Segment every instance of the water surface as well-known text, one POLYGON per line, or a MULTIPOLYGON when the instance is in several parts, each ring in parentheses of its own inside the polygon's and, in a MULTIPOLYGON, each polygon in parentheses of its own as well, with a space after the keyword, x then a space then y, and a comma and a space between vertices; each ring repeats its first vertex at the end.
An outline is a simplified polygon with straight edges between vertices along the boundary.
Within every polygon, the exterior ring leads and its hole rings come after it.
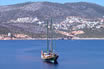
POLYGON ((46 41, 44 40, 29 40, 21 41, 15 40, 17 41, 8 40, 10 41, 0 41, 0 69, 104 69, 104 40, 57 40, 56 43, 56 47, 53 48, 56 50, 59 55, 60 56, 58 60, 58 64, 52 64, 44 62, 40 59, 40 55, 41 49, 46 49, 46 41))

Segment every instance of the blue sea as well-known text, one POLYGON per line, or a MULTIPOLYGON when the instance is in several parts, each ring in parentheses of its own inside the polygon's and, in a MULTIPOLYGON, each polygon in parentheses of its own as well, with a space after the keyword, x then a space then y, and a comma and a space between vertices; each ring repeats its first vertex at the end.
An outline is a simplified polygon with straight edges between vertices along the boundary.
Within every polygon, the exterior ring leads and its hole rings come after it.
POLYGON ((46 49, 46 45, 47 45, 45 40, 9 40, 5 41, 0 41, 0 69, 104 69, 104 40, 56 40, 55 43, 56 41, 56 46, 54 46, 55 52, 56 50, 59 55, 58 63, 57 64, 53 64, 42 61, 40 57, 41 53, 42 48, 43 49, 46 49))

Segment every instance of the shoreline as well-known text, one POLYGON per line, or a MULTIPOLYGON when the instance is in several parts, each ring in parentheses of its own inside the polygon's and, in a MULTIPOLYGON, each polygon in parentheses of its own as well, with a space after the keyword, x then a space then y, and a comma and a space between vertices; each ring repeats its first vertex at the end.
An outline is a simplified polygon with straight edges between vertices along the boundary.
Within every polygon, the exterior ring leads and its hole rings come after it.
MULTIPOLYGON (((74 38, 70 39, 66 38, 51 38, 53 39, 49 38, 48 40, 104 40, 104 38, 74 38)), ((17 39, 19 38, 15 39, 4 39, 7 40, 47 40, 47 38, 23 38, 17 39)))
POLYGON ((104 38, 75 38, 72 40, 104 40, 104 38))

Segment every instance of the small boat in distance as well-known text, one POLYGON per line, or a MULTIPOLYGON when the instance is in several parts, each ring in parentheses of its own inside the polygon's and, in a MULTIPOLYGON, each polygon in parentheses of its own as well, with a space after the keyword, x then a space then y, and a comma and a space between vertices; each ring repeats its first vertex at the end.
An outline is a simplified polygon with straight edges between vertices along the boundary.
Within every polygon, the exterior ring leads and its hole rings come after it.
POLYGON ((45 61, 54 63, 58 61, 57 60, 59 56, 54 52, 53 51, 53 44, 52 35, 53 37, 52 33, 52 29, 53 29, 52 25, 52 21, 51 19, 50 29, 51 33, 50 36, 51 36, 50 40, 48 39, 49 33, 49 28, 48 24, 49 25, 47 20, 47 50, 45 51, 42 50, 41 53, 41 59, 43 59, 45 61))

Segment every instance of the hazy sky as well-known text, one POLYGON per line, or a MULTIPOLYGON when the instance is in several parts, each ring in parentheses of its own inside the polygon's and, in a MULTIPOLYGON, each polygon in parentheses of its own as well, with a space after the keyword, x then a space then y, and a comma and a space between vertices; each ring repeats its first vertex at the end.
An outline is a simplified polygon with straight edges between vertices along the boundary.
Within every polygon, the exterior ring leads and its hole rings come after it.
POLYGON ((26 2, 30 1, 34 2, 39 1, 46 1, 57 2, 61 3, 70 2, 81 2, 79 1, 84 2, 90 2, 99 4, 104 6, 104 0, 0 0, 0 5, 6 5, 13 4, 26 2))

